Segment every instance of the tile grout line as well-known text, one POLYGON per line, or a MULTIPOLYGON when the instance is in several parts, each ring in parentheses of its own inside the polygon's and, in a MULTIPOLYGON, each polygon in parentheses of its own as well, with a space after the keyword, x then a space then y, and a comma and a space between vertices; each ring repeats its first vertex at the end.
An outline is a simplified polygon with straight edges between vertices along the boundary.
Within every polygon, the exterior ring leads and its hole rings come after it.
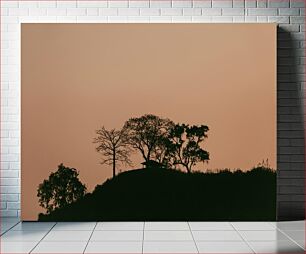
POLYGON ((83 252, 82 253, 84 254, 86 250, 92 236, 97 226, 98 222, 96 222, 94 227, 87 242, 83 252))
MULTIPOLYGON (((271 221, 267 223, 269 224, 275 229, 277 229, 277 227, 275 223, 274 225, 271 221)), ((275 222, 276 222, 276 221, 275 220, 275 222)))
MULTIPOLYGON (((191 231, 188 229, 189 230, 185 229, 146 229, 146 231, 191 231)), ((131 230, 127 229, 129 230, 121 230, 124 231, 140 231, 138 230, 131 230)), ((107 231, 118 231, 116 230, 104 230, 107 231)), ((196 231, 202 231, 200 230, 193 230, 196 231)), ((208 230, 211 231, 213 230, 208 230)))
POLYGON ((14 224, 8 229, 2 233, 0 235, 1 236, 8 232, 20 223, 22 221, 17 222, 16 224, 14 224))
POLYGON ((143 253, 144 249, 144 241, 145 227, 145 222, 144 220, 143 227, 143 233, 142 244, 142 248, 141 253, 143 254, 144 252, 143 253))
POLYGON ((56 226, 57 222, 49 229, 49 230, 38 242, 28 253, 32 253, 33 250, 34 252, 34 250, 45 237, 50 233, 52 229, 56 226))
POLYGON ((305 248, 295 241, 295 240, 285 233, 286 232, 278 228, 276 228, 279 232, 283 233, 288 239, 289 237, 289 241, 290 240, 300 247, 305 251, 305 248))
MULTIPOLYGON (((143 230, 131 229, 116 229, 108 230, 110 229, 105 230, 97 229, 94 231, 103 232, 115 232, 117 231, 124 232, 130 231, 135 232, 133 231, 138 232, 143 230)), ((77 230, 80 231, 90 231, 88 230, 77 230)), ((59 230, 62 231, 71 231, 69 230, 59 230)), ((159 230, 153 230, 156 231, 161 231, 159 230)), ((151 230, 146 230, 149 231, 153 231, 151 230)))
POLYGON ((196 247, 197 253, 200 253, 198 248, 197 243, 194 238, 193 233, 190 226, 189 221, 187 221, 187 222, 191 235, 196 247))
POLYGON ((231 222, 229 222, 230 224, 240 237, 242 238, 243 242, 245 242, 247 246, 251 249, 253 253, 256 253, 254 249, 252 247, 248 242, 248 241, 244 239, 244 237, 240 234, 239 230, 237 230, 231 222))

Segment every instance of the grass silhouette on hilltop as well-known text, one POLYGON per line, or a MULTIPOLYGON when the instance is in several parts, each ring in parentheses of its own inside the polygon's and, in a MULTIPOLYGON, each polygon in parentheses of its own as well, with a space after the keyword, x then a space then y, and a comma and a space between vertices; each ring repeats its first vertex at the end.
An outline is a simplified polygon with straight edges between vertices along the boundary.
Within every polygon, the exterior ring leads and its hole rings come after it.
POLYGON ((246 172, 238 171, 233 172, 227 171, 221 171, 217 173, 204 173, 200 172, 186 173, 181 171, 163 168, 149 168, 133 170, 121 173, 115 177, 106 181, 102 184, 96 186, 95 190, 77 201, 68 205, 64 208, 56 209, 48 214, 39 214, 39 221, 111 221, 115 220, 124 221, 139 221, 148 220, 152 221, 211 220, 217 221, 228 220, 232 221, 255 220, 275 220, 276 202, 276 171, 260 166, 246 172))

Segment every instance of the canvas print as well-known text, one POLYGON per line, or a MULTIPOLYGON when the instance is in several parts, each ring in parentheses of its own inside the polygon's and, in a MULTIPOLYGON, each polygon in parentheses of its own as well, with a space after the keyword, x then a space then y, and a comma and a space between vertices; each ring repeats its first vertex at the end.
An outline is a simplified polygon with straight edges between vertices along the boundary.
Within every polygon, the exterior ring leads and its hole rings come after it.
POLYGON ((212 221, 275 220, 276 213, 276 24, 22 24, 21 31, 22 148, 21 155, 22 205, 21 212, 23 221, 138 221, 151 220, 166 221, 193 220, 212 221))

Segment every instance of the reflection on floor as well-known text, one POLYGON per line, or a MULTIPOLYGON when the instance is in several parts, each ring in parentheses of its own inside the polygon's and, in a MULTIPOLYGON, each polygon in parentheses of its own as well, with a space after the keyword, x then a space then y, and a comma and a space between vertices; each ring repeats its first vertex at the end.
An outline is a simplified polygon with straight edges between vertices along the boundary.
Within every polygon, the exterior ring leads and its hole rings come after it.
POLYGON ((11 218, 1 218, 1 253, 305 253, 305 221, 275 222, 77 222, 58 223, 38 222, 21 222, 17 219, 11 218))

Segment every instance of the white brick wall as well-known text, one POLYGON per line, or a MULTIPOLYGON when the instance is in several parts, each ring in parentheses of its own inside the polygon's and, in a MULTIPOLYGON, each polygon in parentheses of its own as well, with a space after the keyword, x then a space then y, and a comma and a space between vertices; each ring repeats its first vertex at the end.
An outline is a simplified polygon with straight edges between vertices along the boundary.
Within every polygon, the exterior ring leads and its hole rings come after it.
POLYGON ((20 22, 93 22, 198 22, 276 22, 280 24, 278 59, 279 65, 279 99, 278 110, 282 120, 279 124, 279 176, 282 181, 278 193, 279 201, 279 209, 288 209, 288 213, 282 211, 278 214, 290 214, 291 209, 303 209, 301 202, 289 203, 295 200, 300 200, 300 193, 286 185, 286 179, 298 178, 303 177, 304 162, 303 155, 303 130, 299 122, 301 112, 296 114, 297 103, 296 94, 289 92, 304 87, 305 74, 305 23, 305 0, 299 0, 172 0, 168 0, 78 1, 13 1, 3 0, 1 4, 1 123, 1 185, 0 202, 1 216, 19 216, 20 210, 20 22))

